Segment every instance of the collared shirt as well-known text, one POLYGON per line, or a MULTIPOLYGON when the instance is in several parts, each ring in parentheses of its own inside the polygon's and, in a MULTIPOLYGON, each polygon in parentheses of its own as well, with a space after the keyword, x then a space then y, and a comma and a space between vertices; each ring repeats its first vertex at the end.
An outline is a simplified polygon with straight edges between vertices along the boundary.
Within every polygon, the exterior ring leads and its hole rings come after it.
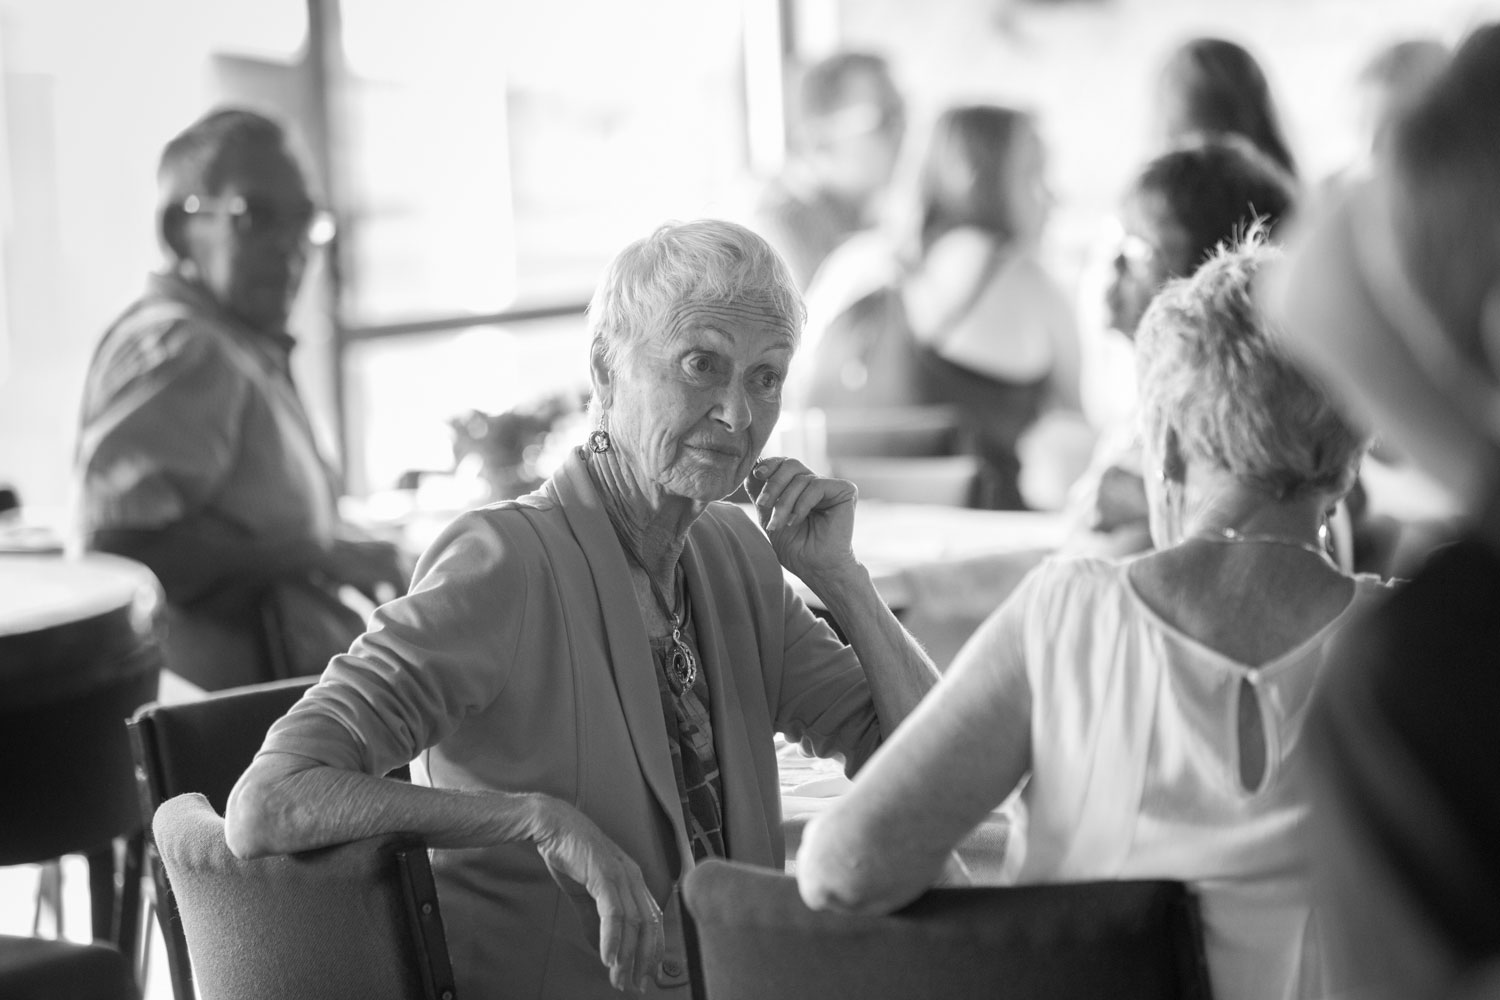
POLYGON ((255 332, 221 312, 204 292, 172 275, 152 275, 146 292, 105 334, 91 364, 85 387, 76 468, 80 485, 81 527, 86 536, 102 529, 162 529, 193 515, 206 515, 238 538, 331 540, 336 518, 335 490, 290 374, 291 336, 255 332))

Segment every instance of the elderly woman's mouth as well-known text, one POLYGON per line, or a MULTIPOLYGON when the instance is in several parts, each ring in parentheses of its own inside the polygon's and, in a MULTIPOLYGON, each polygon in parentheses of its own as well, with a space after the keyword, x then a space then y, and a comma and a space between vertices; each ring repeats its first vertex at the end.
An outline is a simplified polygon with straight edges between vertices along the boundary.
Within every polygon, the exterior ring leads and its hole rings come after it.
POLYGON ((738 462, 744 454, 743 449, 737 445, 726 443, 702 442, 689 442, 686 446, 688 450, 717 459, 738 462))

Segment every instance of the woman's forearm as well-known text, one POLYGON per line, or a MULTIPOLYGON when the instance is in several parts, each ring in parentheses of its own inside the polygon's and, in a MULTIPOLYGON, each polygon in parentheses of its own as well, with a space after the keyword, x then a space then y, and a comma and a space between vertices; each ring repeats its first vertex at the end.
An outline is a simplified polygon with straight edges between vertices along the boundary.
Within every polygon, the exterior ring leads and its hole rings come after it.
POLYGON ((1030 767, 1030 699, 1022 664, 1003 655, 1004 642, 988 642, 1005 623, 991 618, 950 667, 935 691, 918 706, 905 726, 889 737, 860 773, 852 789, 808 825, 796 863, 802 897, 814 908, 885 913, 909 902, 935 882, 951 849, 1014 789, 1030 767))
POLYGON ((539 794, 435 789, 319 763, 293 754, 272 753, 259 756, 234 787, 226 809, 226 836, 231 850, 243 857, 291 853, 392 832, 407 832, 422 836, 432 848, 476 847, 539 838, 546 833, 547 797, 539 794))
POLYGON ((884 737, 888 737, 937 683, 939 675, 931 660, 913 636, 902 626, 878 592, 866 569, 857 561, 833 576, 804 581, 814 590, 853 647, 867 678, 884 737))

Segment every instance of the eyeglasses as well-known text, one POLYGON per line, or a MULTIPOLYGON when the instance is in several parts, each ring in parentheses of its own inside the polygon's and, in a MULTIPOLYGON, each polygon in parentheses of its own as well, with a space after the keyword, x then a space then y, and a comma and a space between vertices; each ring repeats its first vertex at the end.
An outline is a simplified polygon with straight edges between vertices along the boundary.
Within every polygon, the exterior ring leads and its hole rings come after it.
POLYGON ((293 202, 278 202, 263 198, 236 195, 225 198, 202 197, 190 194, 181 204, 182 211, 189 215, 224 215, 229 217, 236 233, 249 238, 265 238, 284 235, 294 235, 316 246, 328 244, 337 231, 332 214, 309 201, 293 202))
POLYGON ((1133 234, 1125 233, 1120 236, 1118 243, 1118 254, 1132 270, 1139 272, 1147 272, 1161 256, 1160 251, 1148 241, 1133 234))

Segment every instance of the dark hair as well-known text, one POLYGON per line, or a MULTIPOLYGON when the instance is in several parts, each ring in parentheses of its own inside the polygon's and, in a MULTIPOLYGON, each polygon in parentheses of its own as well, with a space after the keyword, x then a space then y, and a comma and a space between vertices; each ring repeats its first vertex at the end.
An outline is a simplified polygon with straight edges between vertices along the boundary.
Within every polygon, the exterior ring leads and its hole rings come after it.
POLYGON ((1454 53, 1446 68, 1419 100, 1393 127, 1391 155, 1393 162, 1397 241, 1404 265, 1427 302, 1468 357, 1488 368, 1479 338, 1483 306, 1500 266, 1500 111, 1500 22, 1476 28, 1454 53))
POLYGON ((936 122, 921 169, 919 183, 922 246, 928 247, 943 233, 961 226, 976 226, 1006 241, 1014 236, 1014 206, 1010 204, 1006 175, 1012 165, 1012 151, 1018 135, 1032 124, 1030 116, 1016 109, 992 105, 955 107, 944 112, 936 122))
POLYGON ((161 202, 164 207, 176 204, 191 194, 216 194, 223 182, 222 166, 231 150, 246 147, 287 148, 287 134, 281 125, 261 113, 247 109, 230 107, 212 110, 194 122, 167 143, 160 157, 157 174, 161 202))
POLYGON ((1266 76, 1256 59, 1242 46, 1221 38, 1205 37, 1188 40, 1171 54, 1161 72, 1162 97, 1176 100, 1185 117, 1176 139, 1192 133, 1244 135, 1291 176, 1297 176, 1296 164, 1282 130, 1266 76))
POLYGON ((875 53, 851 51, 835 54, 813 63, 804 71, 799 88, 799 109, 804 122, 814 121, 840 109, 847 103, 852 82, 861 77, 873 76, 891 85, 891 91, 895 90, 887 61, 875 53))
POLYGON ((1240 136, 1198 137, 1150 161, 1131 185, 1127 197, 1158 196, 1189 237, 1188 258, 1172 263, 1174 277, 1189 274, 1221 244, 1239 238, 1258 220, 1271 232, 1290 215, 1296 201, 1295 183, 1273 161, 1240 136))

